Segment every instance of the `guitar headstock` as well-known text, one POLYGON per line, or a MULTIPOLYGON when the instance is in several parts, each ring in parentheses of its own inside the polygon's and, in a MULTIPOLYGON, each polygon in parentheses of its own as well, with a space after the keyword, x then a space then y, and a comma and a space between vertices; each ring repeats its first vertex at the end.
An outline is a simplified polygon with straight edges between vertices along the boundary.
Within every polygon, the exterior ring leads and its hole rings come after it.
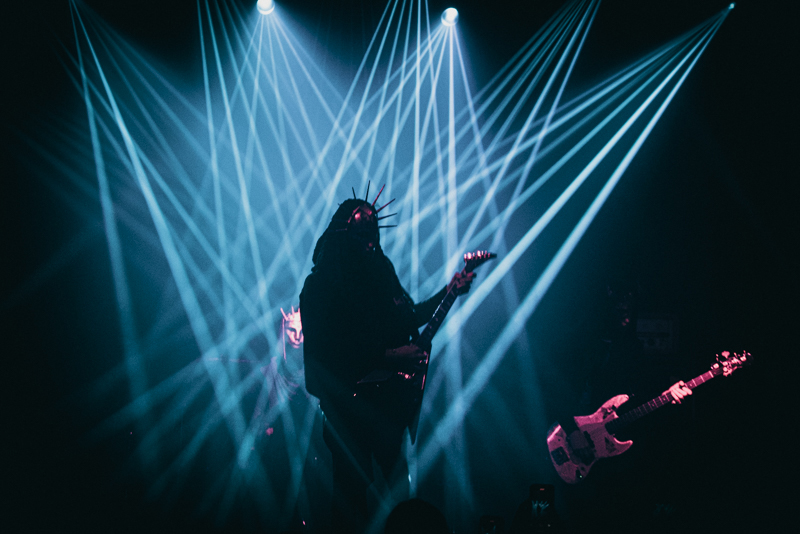
POLYGON ((738 353, 732 353, 728 351, 724 351, 717 355, 717 362, 712 365, 711 369, 715 376, 721 374, 724 376, 728 376, 738 369, 751 363, 752 363, 752 356, 749 352, 745 351, 738 353))
POLYGON ((482 264, 492 258, 496 258, 497 254, 486 251, 478 251, 474 252, 469 252, 464 254, 465 268, 464 267, 465 272, 469 273, 482 264))

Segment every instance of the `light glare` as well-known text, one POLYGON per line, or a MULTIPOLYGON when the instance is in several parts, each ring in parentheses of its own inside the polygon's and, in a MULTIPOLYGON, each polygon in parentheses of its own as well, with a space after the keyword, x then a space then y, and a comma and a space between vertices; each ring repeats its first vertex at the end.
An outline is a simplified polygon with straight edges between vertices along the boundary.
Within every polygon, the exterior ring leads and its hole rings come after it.
POLYGON ((458 11, 452 7, 445 10, 442 15, 441 19, 443 25, 448 26, 453 26, 456 24, 458 17, 458 11))
POLYGON ((263 15, 269 14, 273 12, 275 7, 273 0, 258 0, 257 4, 257 8, 259 12, 263 15))

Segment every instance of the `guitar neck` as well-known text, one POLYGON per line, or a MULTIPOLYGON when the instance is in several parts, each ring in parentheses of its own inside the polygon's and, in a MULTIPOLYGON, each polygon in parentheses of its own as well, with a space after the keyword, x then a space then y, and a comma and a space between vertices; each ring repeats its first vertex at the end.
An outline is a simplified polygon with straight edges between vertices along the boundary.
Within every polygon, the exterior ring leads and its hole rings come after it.
POLYGON ((433 337, 436 334, 457 297, 454 291, 449 290, 436 310, 433 316, 418 338, 416 343, 418 346, 427 350, 431 347, 433 337))
MULTIPOLYGON (((425 328, 416 341, 417 346, 426 350, 430 350, 432 343, 432 339, 439 329, 457 297, 453 287, 446 294, 425 328)), ((488 260, 496 257, 496 254, 485 251, 478 251, 474 253, 468 253, 464 255, 465 265, 461 272, 462 276, 471 273, 476 268, 488 260)))
MULTIPOLYGON (((644 404, 624 414, 606 425, 606 428, 612 435, 629 424, 663 406, 672 402, 673 398, 668 391, 666 394, 659 396, 644 404)), ((720 373, 713 370, 708 371, 685 383, 687 388, 693 389, 717 376, 720 373)))

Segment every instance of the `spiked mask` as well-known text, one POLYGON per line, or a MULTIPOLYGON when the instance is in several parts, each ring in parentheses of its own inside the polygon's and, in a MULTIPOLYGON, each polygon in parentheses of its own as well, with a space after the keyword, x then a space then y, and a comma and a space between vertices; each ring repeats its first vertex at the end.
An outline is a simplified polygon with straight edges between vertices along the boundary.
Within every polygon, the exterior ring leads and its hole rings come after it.
POLYGON ((347 229, 348 235, 358 243, 360 248, 366 252, 372 252, 379 244, 379 234, 377 214, 374 208, 371 204, 365 202, 354 209, 347 221, 347 229))
POLYGON ((348 236, 356 245, 358 249, 371 254, 380 244, 379 229, 389 226, 379 226, 378 221, 396 214, 379 217, 378 213, 394 200, 377 209, 375 205, 383 189, 381 189, 372 204, 367 200, 369 193, 369 185, 367 191, 367 198, 361 200, 356 197, 354 191, 354 198, 343 203, 339 208, 349 210, 345 227, 338 231, 346 231, 348 236))

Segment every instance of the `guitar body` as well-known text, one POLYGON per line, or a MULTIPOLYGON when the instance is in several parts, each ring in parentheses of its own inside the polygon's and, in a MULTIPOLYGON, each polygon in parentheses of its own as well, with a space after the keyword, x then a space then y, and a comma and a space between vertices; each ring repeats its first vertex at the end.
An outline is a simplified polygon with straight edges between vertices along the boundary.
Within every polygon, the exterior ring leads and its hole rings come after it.
MULTIPOLYGON (((669 405, 674 399, 668 390, 667 392, 636 408, 628 411, 619 418, 616 410, 630 398, 626 395, 618 395, 608 400, 594 413, 588 416, 577 416, 573 418, 577 429, 569 437, 563 428, 557 422, 548 430, 547 443, 551 460, 559 476, 567 483, 574 484, 583 479, 597 460, 618 455, 626 451, 632 445, 632 441, 621 442, 614 437, 615 431, 662 406, 669 405)), ((685 383, 685 387, 693 389, 717 376, 729 376, 736 370, 753 362, 750 352, 734 353, 724 351, 717 356, 717 363, 713 364, 710 370, 685 383)))
POLYGON ((362 395, 367 398, 380 398, 384 403, 389 402, 391 414, 394 420, 403 422, 409 428, 412 442, 415 442, 419 419, 419 411, 425 386, 428 365, 430 357, 429 352, 423 350, 423 358, 419 361, 409 365, 403 370, 377 369, 358 382, 356 388, 357 394, 362 395))
MULTIPOLYGON (((579 416, 573 417, 579 432, 583 435, 585 446, 575 449, 571 446, 566 433, 560 425, 556 424, 548 432, 547 442, 551 460, 560 477, 567 483, 574 484, 584 478, 597 460, 622 454, 632 445, 632 441, 620 442, 606 428, 607 424, 618 418, 616 410, 629 399, 628 395, 618 395, 608 400, 593 414, 586 416, 579 416)), ((578 442, 577 436, 571 441, 578 442)))
MULTIPOLYGON (((456 299, 456 292, 452 289, 448 291, 424 330, 414 342, 424 353, 423 358, 407 369, 400 370, 376 369, 357 383, 357 391, 367 395, 379 394, 394 400, 396 408, 393 410, 398 417, 407 420, 412 443, 415 441, 430 358, 432 340, 456 299)), ((479 251, 464 254, 465 265, 461 274, 467 274, 490 259, 495 258, 496 254, 485 251, 479 251)))

